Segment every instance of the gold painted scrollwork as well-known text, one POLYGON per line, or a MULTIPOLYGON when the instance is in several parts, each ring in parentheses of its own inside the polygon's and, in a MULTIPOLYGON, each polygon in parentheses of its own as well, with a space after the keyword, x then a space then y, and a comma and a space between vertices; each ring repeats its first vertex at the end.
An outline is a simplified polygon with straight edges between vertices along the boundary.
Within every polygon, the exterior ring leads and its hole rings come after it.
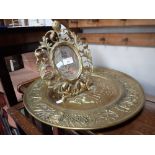
POLYGON ((54 21, 52 27, 54 29, 49 31, 42 37, 42 41, 40 42, 40 46, 35 50, 36 62, 38 66, 40 73, 41 78, 46 81, 54 97, 63 101, 68 97, 70 97, 78 94, 84 91, 89 90, 92 83, 91 76, 90 76, 93 71, 93 69, 92 58, 87 44, 83 44, 77 35, 73 32, 67 29, 61 29, 61 25, 58 21, 54 21), (76 77, 71 80, 66 78, 66 79, 61 75, 54 62, 54 52, 55 48, 62 46, 63 45, 70 47, 77 56, 78 58, 78 62, 80 67, 76 77))

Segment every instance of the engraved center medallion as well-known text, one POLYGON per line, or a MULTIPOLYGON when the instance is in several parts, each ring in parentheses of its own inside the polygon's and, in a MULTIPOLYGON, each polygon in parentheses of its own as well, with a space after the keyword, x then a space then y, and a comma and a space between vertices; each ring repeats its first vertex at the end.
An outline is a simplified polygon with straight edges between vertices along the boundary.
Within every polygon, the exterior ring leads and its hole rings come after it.
MULTIPOLYGON (((92 86, 89 91, 86 91, 74 97, 68 98, 65 102, 58 104, 57 104, 55 100, 52 100, 52 103, 56 105, 61 106, 62 108, 75 110, 79 109, 80 110, 97 108, 100 106, 103 106, 111 104, 115 101, 115 102, 120 99, 123 95, 124 90, 122 86, 118 82, 113 80, 109 77, 103 77, 95 75, 93 77, 92 75, 93 82, 94 81, 92 86)), ((47 96, 47 98, 49 98, 49 103, 51 99, 50 97, 49 97, 47 96)), ((46 94, 49 94, 51 92, 46 92, 46 94)), ((51 93, 49 96, 52 96, 51 93)))

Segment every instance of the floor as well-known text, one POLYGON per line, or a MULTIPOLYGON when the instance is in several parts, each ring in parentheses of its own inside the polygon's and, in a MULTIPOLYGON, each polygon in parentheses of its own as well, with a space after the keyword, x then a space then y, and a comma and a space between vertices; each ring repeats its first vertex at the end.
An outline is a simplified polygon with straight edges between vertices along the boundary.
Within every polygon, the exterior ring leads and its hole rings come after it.
MULTIPOLYGON (((17 85, 28 80, 35 78, 39 76, 39 71, 38 73, 37 67, 35 63, 35 59, 34 54, 32 51, 31 53, 27 53, 22 55, 24 64, 24 68, 13 72, 10 72, 11 79, 13 84, 16 95, 18 100, 20 101, 22 99, 22 95, 17 91, 17 85)), ((1 82, 0 83, 0 92, 4 92, 1 82)))

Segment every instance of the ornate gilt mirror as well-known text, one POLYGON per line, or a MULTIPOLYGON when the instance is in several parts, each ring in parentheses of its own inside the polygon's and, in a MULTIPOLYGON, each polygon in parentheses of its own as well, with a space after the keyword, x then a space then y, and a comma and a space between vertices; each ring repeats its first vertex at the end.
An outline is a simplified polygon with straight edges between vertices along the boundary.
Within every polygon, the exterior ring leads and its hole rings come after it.
POLYGON ((50 31, 46 33, 41 44, 37 50, 36 48, 35 54, 42 79, 46 80, 49 88, 51 88, 52 93, 55 98, 59 100, 59 102, 63 102, 66 98, 77 95, 84 91, 89 90, 89 89, 92 84, 92 80, 91 82, 90 76, 93 70, 92 59, 90 52, 88 48, 88 45, 82 43, 80 39, 74 33, 69 30, 65 29, 61 29, 60 24, 58 21, 54 21, 53 26, 53 30, 50 31), (51 74, 48 73, 50 72, 51 74))

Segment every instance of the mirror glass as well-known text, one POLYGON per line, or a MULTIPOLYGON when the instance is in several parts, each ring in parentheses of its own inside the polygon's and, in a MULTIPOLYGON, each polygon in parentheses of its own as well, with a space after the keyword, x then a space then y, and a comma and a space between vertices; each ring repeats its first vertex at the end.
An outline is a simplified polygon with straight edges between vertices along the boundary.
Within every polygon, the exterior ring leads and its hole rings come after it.
POLYGON ((79 76, 79 73, 80 69, 78 56, 76 54, 73 49, 68 46, 64 45, 61 45, 61 46, 56 47, 54 53, 54 62, 56 67, 59 72, 64 78, 69 80, 73 80, 79 76))

